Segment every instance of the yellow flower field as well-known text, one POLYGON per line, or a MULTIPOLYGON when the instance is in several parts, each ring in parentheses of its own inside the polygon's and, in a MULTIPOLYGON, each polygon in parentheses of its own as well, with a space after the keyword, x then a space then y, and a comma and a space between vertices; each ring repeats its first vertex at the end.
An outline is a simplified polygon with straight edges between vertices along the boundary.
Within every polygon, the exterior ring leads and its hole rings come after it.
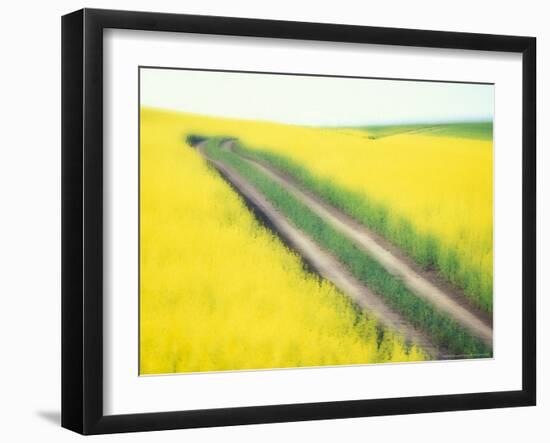
POLYGON ((248 149, 278 154, 306 168, 313 176, 328 180, 338 186, 357 194, 373 205, 384 208, 383 235, 403 248, 415 258, 421 258, 425 248, 437 243, 436 262, 441 272, 453 283, 463 288, 475 304, 488 311, 492 310, 493 257, 493 150, 492 141, 409 133, 371 140, 366 132, 352 129, 320 129, 273 123, 208 117, 173 113, 173 119, 180 118, 186 122, 189 133, 238 137, 248 149))
MULTIPOLYGON (((214 119, 145 109, 141 111, 140 178, 140 374, 148 374, 329 365, 411 361, 424 359, 423 352, 415 347, 407 349, 400 338, 386 330, 382 343, 378 346, 376 321, 357 313, 346 297, 331 285, 304 271, 300 259, 290 251, 268 230, 260 225, 237 195, 205 162, 202 157, 183 142, 188 133, 227 134, 235 125, 233 121, 214 119)), ((253 138, 253 131, 249 134, 236 134, 253 138)))

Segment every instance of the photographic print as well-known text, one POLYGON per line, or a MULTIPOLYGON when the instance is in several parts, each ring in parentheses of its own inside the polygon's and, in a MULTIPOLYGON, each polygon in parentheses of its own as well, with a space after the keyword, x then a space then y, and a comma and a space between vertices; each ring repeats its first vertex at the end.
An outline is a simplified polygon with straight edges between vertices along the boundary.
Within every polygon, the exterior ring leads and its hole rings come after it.
POLYGON ((290 74, 139 67, 139 375, 375 364, 485 358, 493 357, 493 142, 494 84, 290 74))

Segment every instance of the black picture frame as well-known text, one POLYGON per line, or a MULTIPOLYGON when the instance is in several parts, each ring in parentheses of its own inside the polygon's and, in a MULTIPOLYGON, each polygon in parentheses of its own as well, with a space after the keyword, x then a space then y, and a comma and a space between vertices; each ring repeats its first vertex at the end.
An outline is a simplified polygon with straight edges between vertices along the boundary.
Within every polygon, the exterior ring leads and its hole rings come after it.
POLYGON ((280 21, 156 13, 83 9, 64 16, 62 20, 62 426, 83 434, 94 434, 309 420, 524 406, 536 404, 536 38, 524 37, 280 21), (523 78, 522 117, 523 188, 522 308, 522 390, 460 394, 298 404, 276 405, 122 415, 104 415, 103 405, 103 196, 103 30, 108 28, 307 40, 434 48, 447 48, 522 53, 523 78))

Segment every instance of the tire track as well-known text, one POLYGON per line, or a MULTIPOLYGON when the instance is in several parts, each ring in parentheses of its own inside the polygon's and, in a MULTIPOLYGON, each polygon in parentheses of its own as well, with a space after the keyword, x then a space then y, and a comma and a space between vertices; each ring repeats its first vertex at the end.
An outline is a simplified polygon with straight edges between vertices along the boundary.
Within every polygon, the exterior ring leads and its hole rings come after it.
MULTIPOLYGON (((195 145, 197 149, 212 166, 219 171, 222 175, 247 202, 251 206, 269 220, 276 232, 313 267, 324 278, 330 281, 362 309, 366 310, 372 315, 383 325, 403 335, 405 339, 418 345, 433 359, 455 357, 443 354, 427 335, 413 326, 403 317, 388 307, 382 299, 357 279, 333 256, 319 247, 310 237, 297 228, 279 211, 252 185, 233 168, 221 162, 208 157, 204 150, 206 142, 202 142, 195 145)), ((225 144, 224 149, 230 148, 225 144)))

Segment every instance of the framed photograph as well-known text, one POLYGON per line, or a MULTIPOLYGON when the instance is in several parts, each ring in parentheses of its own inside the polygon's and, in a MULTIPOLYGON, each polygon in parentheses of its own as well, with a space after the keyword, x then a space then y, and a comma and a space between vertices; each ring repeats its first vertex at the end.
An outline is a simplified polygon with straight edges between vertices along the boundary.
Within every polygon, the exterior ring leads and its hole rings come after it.
POLYGON ((536 43, 535 38, 236 18, 84 9, 62 17, 62 426, 83 434, 92 434, 535 405, 536 399, 536 159, 535 78, 536 43))

